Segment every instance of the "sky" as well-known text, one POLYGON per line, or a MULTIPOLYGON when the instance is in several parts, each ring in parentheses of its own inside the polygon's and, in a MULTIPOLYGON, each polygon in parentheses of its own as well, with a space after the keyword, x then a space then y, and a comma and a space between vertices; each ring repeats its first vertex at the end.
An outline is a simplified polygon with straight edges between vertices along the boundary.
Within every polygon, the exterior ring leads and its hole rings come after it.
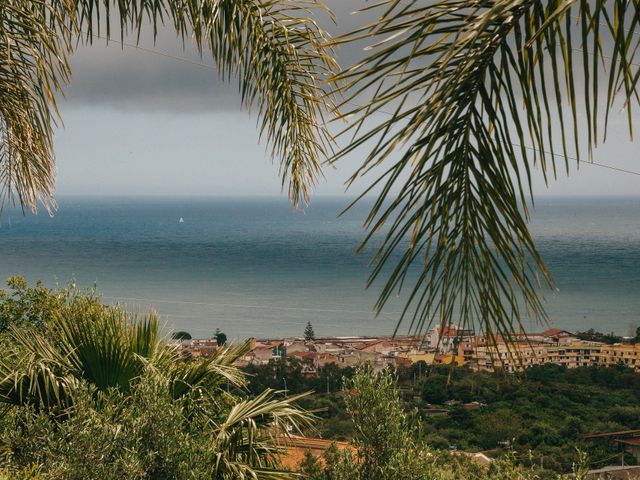
MULTIPOLYGON (((235 85, 220 82, 210 60, 205 57, 202 61, 188 44, 185 50, 169 30, 162 31, 155 46, 147 32, 142 36, 141 47, 162 53, 156 54, 97 39, 93 46, 80 48, 72 58, 73 78, 60 104, 64 125, 56 129, 55 146, 57 161, 57 195, 282 195, 277 163, 270 160, 265 143, 259 142, 255 116, 241 108, 235 85), (181 61, 161 54, 177 56, 187 61, 181 61)), ((640 193, 640 177, 583 163, 580 169, 545 186, 540 173, 534 179, 535 195, 632 195, 640 193)), ((640 171, 637 145, 629 141, 624 118, 615 117, 611 125, 607 143, 595 149, 594 158, 596 162, 624 169, 640 171)), ((359 164, 360 156, 352 155, 325 171, 325 178, 319 182, 314 195, 356 195, 364 183, 357 184, 345 193, 345 182, 359 164)), ((359 0, 332 0, 326 3, 336 12, 338 26, 330 29, 339 33, 369 21, 371 14, 351 15, 352 11, 365 3, 359 0)), ((339 60, 346 65, 363 56, 362 45, 338 51, 339 60)))

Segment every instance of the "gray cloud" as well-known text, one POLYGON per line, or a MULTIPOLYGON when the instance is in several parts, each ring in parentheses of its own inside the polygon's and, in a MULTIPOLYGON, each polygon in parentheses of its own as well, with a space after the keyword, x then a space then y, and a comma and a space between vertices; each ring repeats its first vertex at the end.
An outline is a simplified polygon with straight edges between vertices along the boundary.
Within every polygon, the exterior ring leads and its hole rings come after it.
MULTIPOLYGON (((103 39, 96 38, 93 45, 80 47, 72 59, 73 79, 65 92, 68 107, 105 107, 127 111, 141 111, 198 112, 239 109, 240 99, 235 81, 228 83, 221 82, 212 61, 206 54, 200 58, 195 47, 188 44, 184 47, 171 28, 164 28, 160 32, 155 45, 149 31, 143 33, 140 45, 143 49, 159 52, 155 54, 113 42, 108 43, 103 39), (172 56, 184 59, 180 61, 172 56)), ((327 3, 335 14, 336 26, 331 22, 328 16, 317 19, 332 35, 341 34, 371 21, 374 13, 351 15, 352 11, 367 4, 364 0, 332 0, 327 3)), ((361 57, 363 44, 340 48, 338 52, 339 61, 344 65, 352 63, 361 57)), ((135 44, 135 38, 128 38, 125 43, 135 44)))

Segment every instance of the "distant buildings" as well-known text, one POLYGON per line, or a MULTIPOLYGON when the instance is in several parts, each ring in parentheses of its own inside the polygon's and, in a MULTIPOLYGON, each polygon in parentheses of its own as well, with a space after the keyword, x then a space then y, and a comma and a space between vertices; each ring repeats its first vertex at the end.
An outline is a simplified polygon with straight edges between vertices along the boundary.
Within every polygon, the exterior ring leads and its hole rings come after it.
MULTIPOLYGON (((240 360, 239 365, 259 365, 287 357, 302 360, 306 374, 314 375, 316 370, 330 364, 343 368, 368 362, 377 371, 389 366, 400 367, 418 363, 466 366, 471 369, 481 371, 505 370, 511 372, 520 371, 531 366, 550 363, 571 368, 596 365, 611 366, 620 364, 640 371, 640 344, 617 343, 612 345, 578 339, 575 334, 562 329, 550 329, 542 332, 517 335, 507 341, 500 337, 489 338, 454 326, 443 328, 434 328, 419 338, 405 336, 387 337, 331 337, 306 340, 299 338, 271 339, 252 339, 252 349, 240 360)), ((180 342, 184 350, 194 357, 211 355, 218 348, 215 339, 193 339, 180 342)))

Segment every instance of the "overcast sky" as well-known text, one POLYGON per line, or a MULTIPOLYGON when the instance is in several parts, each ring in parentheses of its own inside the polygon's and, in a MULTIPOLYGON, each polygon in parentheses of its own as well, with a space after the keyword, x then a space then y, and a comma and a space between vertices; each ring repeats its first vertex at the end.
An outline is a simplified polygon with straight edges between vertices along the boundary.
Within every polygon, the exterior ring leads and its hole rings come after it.
MULTIPOLYGON (((142 45, 147 48, 185 58, 187 62, 112 43, 106 46, 104 41, 98 41, 91 47, 82 48, 72 59, 73 80, 60 104, 65 127, 57 129, 55 144, 58 168, 57 195, 82 194, 125 195, 277 195, 281 192, 277 165, 272 163, 258 139, 255 117, 242 110, 234 84, 220 84, 214 69, 194 64, 201 61, 192 49, 184 50, 171 33, 160 36, 156 46, 143 37, 142 45)), ((640 177, 584 164, 570 179, 562 178, 546 188, 540 177, 536 182, 536 195, 631 195, 640 193, 640 177)), ((607 143, 595 151, 594 158, 597 162, 640 172, 637 144, 629 142, 622 118, 612 124, 607 143)), ((352 155, 327 173, 316 190, 318 195, 344 195, 344 183, 360 160, 352 155)), ((333 0, 327 3, 336 11, 340 30, 344 31, 368 18, 349 14, 361 1, 333 0)), ((362 53, 360 47, 338 52, 344 64, 356 59, 362 53)), ((356 195, 358 187, 347 193, 356 195)))

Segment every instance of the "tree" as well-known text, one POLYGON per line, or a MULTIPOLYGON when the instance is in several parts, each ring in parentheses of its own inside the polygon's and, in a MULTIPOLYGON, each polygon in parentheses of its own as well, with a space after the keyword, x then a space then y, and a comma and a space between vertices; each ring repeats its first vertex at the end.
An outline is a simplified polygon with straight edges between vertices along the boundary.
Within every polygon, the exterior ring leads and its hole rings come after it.
POLYGON ((387 468, 399 451, 407 447, 408 425, 399 399, 397 385, 390 373, 374 374, 369 367, 363 367, 349 380, 343 386, 347 409, 353 420, 355 429, 354 442, 359 453, 361 470, 360 478, 364 480, 386 479, 387 468))
POLYGON ((321 463, 318 458, 314 455, 307 449, 304 454, 304 457, 300 463, 298 468, 299 472, 305 476, 309 480, 325 480, 325 475, 321 463))
POLYGON ((68 82, 71 74, 69 59, 78 44, 92 43, 97 36, 112 38, 115 25, 123 36, 132 34, 138 38, 146 25, 156 37, 159 27, 165 24, 174 28, 179 40, 191 39, 202 54, 210 52, 222 79, 238 78, 243 105, 256 107, 261 119, 259 129, 268 141, 273 155, 280 158, 283 185, 289 182, 289 194, 294 204, 308 199, 308 188, 315 182, 332 140, 322 120, 327 99, 320 81, 337 66, 330 54, 329 37, 315 22, 314 15, 325 10, 316 0, 298 2, 254 0, 163 0, 159 2, 81 0, 66 2, 34 2, 20 0, 0 11, 0 28, 3 33, 0 48, 3 68, 0 77, 0 134, 3 140, 0 152, 0 179, 3 200, 17 199, 21 206, 36 210, 41 201, 47 209, 54 209, 53 194, 54 172, 53 127, 58 113, 56 99, 68 82))
POLYGON ((534 169, 539 169, 546 182, 555 178, 561 168, 568 173, 572 164, 591 159, 593 147, 604 140, 611 111, 622 110, 632 131, 632 108, 639 103, 637 58, 640 39, 636 34, 640 19, 640 2, 497 0, 470 2, 455 0, 384 0, 366 9, 380 12, 376 21, 339 39, 342 44, 368 42, 367 56, 334 77, 336 89, 343 94, 342 118, 356 119, 344 128, 356 138, 340 151, 334 161, 365 147, 364 161, 351 180, 369 178, 362 196, 374 191, 379 195, 365 221, 369 231, 363 243, 377 242, 369 285, 380 276, 389 274, 376 306, 378 311, 403 287, 407 290, 407 304, 400 321, 407 320, 415 332, 427 327, 432 318, 443 326, 458 319, 467 324, 477 320, 492 339, 496 335, 508 338, 521 327, 523 314, 546 320, 540 289, 554 283, 528 228, 534 169))
POLYGON ((177 331, 172 334, 172 339, 177 340, 191 340, 192 338, 191 334, 189 332, 183 331, 177 331))
POLYGON ((7 408, 3 421, 16 421, 21 427, 5 428, 6 432, 19 431, 6 446, 19 468, 36 465, 46 478, 123 478, 119 468, 125 467, 126 478, 185 478, 199 472, 198 477, 228 480, 243 478, 291 478, 278 468, 274 455, 276 448, 274 434, 295 431, 310 425, 310 416, 294 404, 305 395, 294 395, 284 400, 278 391, 267 389, 250 398, 235 397, 225 390, 228 383, 238 388, 245 384, 244 376, 233 364, 250 349, 248 343, 220 348, 210 357, 182 362, 178 346, 167 344, 161 337, 157 319, 153 316, 138 319, 118 309, 80 298, 60 311, 41 331, 31 326, 10 326, 0 359, 0 400, 7 408), (68 472, 97 467, 109 470, 109 476, 96 471, 74 476, 68 472), (188 464, 174 465, 174 457, 182 458, 188 464), (174 469, 184 469, 181 477, 174 469), (162 425, 169 425, 169 431, 162 430, 162 425))
POLYGON ((0 332, 4 332, 12 325, 30 325, 41 328, 50 320, 57 310, 63 306, 69 298, 69 292, 64 290, 57 292, 47 288, 40 281, 33 287, 29 287, 24 277, 14 276, 7 280, 8 291, 0 289, 0 332))
POLYGON ((220 347, 225 345, 227 341, 227 335, 222 332, 221 332, 219 328, 217 328, 214 335, 218 346, 220 347))
POLYGON ((305 341, 311 341, 315 340, 315 335, 311 322, 307 322, 307 324, 304 331, 304 337, 305 341))

